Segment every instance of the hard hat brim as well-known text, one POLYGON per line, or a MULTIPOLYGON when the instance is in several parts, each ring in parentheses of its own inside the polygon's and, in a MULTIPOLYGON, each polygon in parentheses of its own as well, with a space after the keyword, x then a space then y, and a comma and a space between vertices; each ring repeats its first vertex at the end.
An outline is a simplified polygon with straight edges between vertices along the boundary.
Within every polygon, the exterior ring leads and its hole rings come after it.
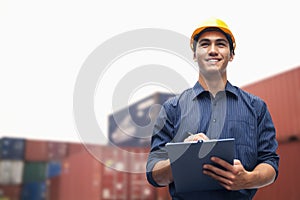
POLYGON ((217 28, 221 30, 225 33, 229 35, 231 38, 233 44, 233 48, 234 50, 236 45, 235 43, 235 39, 232 33, 228 28, 220 26, 203 26, 201 27, 196 29, 193 33, 191 37, 190 44, 191 49, 194 50, 193 47, 194 49, 193 45, 195 36, 199 34, 205 30, 205 29, 212 28, 217 28))

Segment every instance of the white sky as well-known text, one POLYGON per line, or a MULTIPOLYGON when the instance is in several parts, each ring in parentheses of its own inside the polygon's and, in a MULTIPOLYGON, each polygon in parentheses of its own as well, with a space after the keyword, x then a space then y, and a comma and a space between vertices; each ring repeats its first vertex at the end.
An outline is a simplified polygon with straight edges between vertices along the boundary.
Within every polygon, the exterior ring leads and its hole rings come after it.
MULTIPOLYGON (((0 110, 0 136, 15 136, 19 137, 71 141, 79 141, 73 116, 73 94, 75 81, 83 63, 94 49, 112 37, 127 31, 142 28, 158 28, 171 30, 180 33, 189 37, 198 24, 203 20, 211 16, 215 16, 224 20, 229 25, 235 36, 237 44, 235 58, 228 68, 228 79, 235 85, 242 86, 295 67, 300 66, 300 58, 298 49, 300 45, 300 31, 299 24, 300 14, 297 1, 267 1, 257 0, 247 1, 231 0, 207 1, 196 0, 188 1, 160 0, 143 1, 139 0, 115 1, 70 1, 54 0, 50 1, 32 0, 0 0, 0 7, 0 110)), ((107 125, 106 117, 110 112, 112 88, 102 88, 101 95, 105 94, 106 104, 94 106, 102 112, 96 112, 101 129, 106 133, 107 125)), ((119 61, 119 65, 126 63, 134 62, 135 66, 149 64, 152 57, 158 65, 163 61, 166 55, 157 55, 151 51, 149 60, 139 60, 142 56, 129 57, 119 61)), ((156 87, 146 87, 132 94, 133 98, 137 99, 154 91, 156 87)), ((197 76, 190 71, 177 68, 178 72, 189 79, 191 84, 195 82, 197 76)), ((126 66, 124 72, 107 74, 106 78, 114 84, 126 73, 126 66)))

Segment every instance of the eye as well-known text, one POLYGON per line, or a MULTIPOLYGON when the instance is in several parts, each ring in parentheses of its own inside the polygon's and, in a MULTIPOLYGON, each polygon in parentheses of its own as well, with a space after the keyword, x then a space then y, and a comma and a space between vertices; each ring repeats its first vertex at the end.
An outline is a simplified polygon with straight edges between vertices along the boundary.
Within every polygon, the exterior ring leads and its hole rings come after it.
POLYGON ((209 43, 207 42, 200 42, 199 45, 201 47, 208 47, 209 45, 209 43))
POLYGON ((217 41, 216 45, 220 47, 227 47, 228 45, 229 44, 225 41, 221 40, 222 41, 217 41))
POLYGON ((216 44, 220 47, 226 47, 228 45, 224 42, 219 42, 216 44))

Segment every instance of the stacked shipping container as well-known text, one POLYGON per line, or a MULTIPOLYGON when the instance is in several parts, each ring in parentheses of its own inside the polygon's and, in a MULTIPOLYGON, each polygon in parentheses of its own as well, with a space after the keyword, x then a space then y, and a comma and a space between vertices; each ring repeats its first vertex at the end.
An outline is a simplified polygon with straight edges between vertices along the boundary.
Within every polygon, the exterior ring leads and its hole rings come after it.
MULTIPOLYGON (((151 127, 147 126, 151 121, 148 114, 152 112, 153 121, 158 113, 157 109, 150 111, 150 107, 155 104, 161 104, 168 98, 175 95, 157 93, 140 101, 126 109, 110 116, 109 133, 110 140, 120 148, 113 146, 89 146, 93 151, 87 151, 82 144, 32 140, 17 138, 1 138, 0 143, 0 200, 65 200, 69 199, 76 200, 88 199, 93 200, 107 200, 120 199, 161 200, 170 199, 167 187, 161 188, 155 188, 148 184, 144 172, 150 144, 151 127), (146 128, 144 133, 129 127, 133 124, 127 123, 129 117, 138 125, 146 128), (121 126, 127 130, 120 130, 114 117, 118 117, 116 121, 125 123, 121 126), (128 130, 130 136, 126 135, 128 130)), ((255 197, 256 200, 265 199, 300 199, 300 193, 297 187, 297 183, 300 178, 300 173, 298 169, 300 165, 297 155, 300 149, 300 91, 300 67, 294 69, 247 86, 242 88, 258 96, 265 100, 269 108, 277 130, 277 138, 279 142, 278 152, 280 156, 279 177, 273 185, 260 189, 255 197)))
POLYGON ((24 160, 24 156, 25 140, 17 138, 2 138, 0 141, 0 195, 8 197, 12 200, 19 200, 22 188, 21 186, 23 177, 24 160))
POLYGON ((293 69, 277 75, 267 78, 263 80, 243 87, 243 89, 264 99, 268 106, 274 122, 277 132, 277 138, 281 143, 295 137, 300 139, 300 73, 300 67, 298 67, 293 69))
POLYGON ((65 143, 34 140, 28 140, 17 138, 2 138, 0 141, 1 145, 0 154, 1 152, 0 167, 0 193, 1 195, 10 199, 32 200, 42 200, 47 199, 47 182, 50 178, 61 175, 61 167, 60 160, 67 156, 67 146, 65 143))
POLYGON ((255 197, 255 200, 264 200, 269 199, 276 200, 280 200, 284 199, 289 200, 296 200, 300 199, 299 183, 300 175, 299 166, 300 168, 300 161, 298 158, 300 150, 300 140, 295 140, 297 141, 281 142, 279 145, 278 152, 280 156, 279 174, 278 178, 275 183, 259 190, 255 197))
POLYGON ((280 74, 267 78, 263 80, 243 87, 243 89, 264 99, 268 106, 276 128, 277 136, 276 136, 279 143, 278 152, 280 156, 279 175, 275 183, 267 187, 260 189, 255 197, 255 200, 272 199, 276 200, 287 199, 295 200, 300 198, 300 191, 297 183, 300 179, 300 163, 297 155, 300 149, 300 66, 280 74))
POLYGON ((41 200, 47 199, 48 185, 48 180, 53 177, 60 175, 61 171, 61 160, 67 156, 67 144, 62 142, 45 141, 37 140, 26 140, 25 155, 25 165, 23 173, 23 183, 21 197, 22 200, 28 199, 32 199, 41 200))
MULTIPOLYGON (((145 175, 145 165, 149 148, 125 147, 122 149, 111 146, 89 145, 91 152, 87 151, 80 143, 69 143, 53 142, 38 140, 23 140, 15 138, 4 138, 0 140, 5 144, 8 143, 17 147, 16 153, 12 153, 12 146, 10 145, 10 154, 14 155, 14 159, 18 158, 18 160, 4 160, 2 155, 0 165, 0 179, 2 180, 0 186, 0 199, 17 200, 64 200, 68 199, 77 200, 87 199, 92 200, 115 200, 128 199, 137 200, 168 199, 168 192, 167 188, 155 188, 148 184, 145 175), (22 141, 24 145, 16 145, 16 141, 22 141), (96 153, 95 158, 90 152, 96 153), (101 160, 95 159, 100 156, 101 160), (20 157, 15 156, 20 154, 20 157)), ((7 147, 1 144, 1 153, 7 154, 7 147)))
POLYGON ((137 102, 119 111, 115 112, 109 116, 109 132, 108 134, 111 144, 119 146, 123 146, 127 147, 132 146, 145 148, 146 147, 150 147, 151 138, 153 127, 159 112, 162 104, 169 98, 174 96, 174 94, 162 93, 158 92, 137 102))

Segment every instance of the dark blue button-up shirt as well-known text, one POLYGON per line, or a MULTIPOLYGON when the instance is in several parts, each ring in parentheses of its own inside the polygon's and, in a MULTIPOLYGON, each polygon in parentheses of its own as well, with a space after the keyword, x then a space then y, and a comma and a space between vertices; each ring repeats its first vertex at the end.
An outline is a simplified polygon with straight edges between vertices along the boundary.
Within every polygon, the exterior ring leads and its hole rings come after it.
MULTIPOLYGON (((277 143, 275 136, 275 129, 270 114, 264 101, 257 97, 244 91, 237 87, 232 86, 228 81, 224 91, 220 92, 214 97, 197 82, 194 87, 183 92, 182 94, 170 99, 164 103, 154 128, 151 144, 151 150, 149 154, 147 165, 147 178, 150 183, 155 186, 160 186, 152 179, 152 170, 157 161, 169 159, 167 153, 164 147, 166 143, 174 141, 181 141, 189 135, 185 135, 187 131, 195 133, 203 132, 210 138, 235 138, 235 157, 240 160, 246 170, 251 171, 260 163, 268 163, 275 169, 277 178, 278 170, 279 157, 276 153, 277 143), (196 101, 197 108, 192 108, 188 109, 189 105, 195 104, 196 101), (191 116, 187 117, 187 113, 192 113, 191 116), (191 130, 191 127, 195 128, 191 130)), ((221 190, 202 192, 197 192, 182 194, 177 194, 174 183, 169 184, 169 190, 173 199, 186 199, 190 200, 197 199, 252 199, 256 192, 256 189, 248 189, 236 191, 221 190)))

